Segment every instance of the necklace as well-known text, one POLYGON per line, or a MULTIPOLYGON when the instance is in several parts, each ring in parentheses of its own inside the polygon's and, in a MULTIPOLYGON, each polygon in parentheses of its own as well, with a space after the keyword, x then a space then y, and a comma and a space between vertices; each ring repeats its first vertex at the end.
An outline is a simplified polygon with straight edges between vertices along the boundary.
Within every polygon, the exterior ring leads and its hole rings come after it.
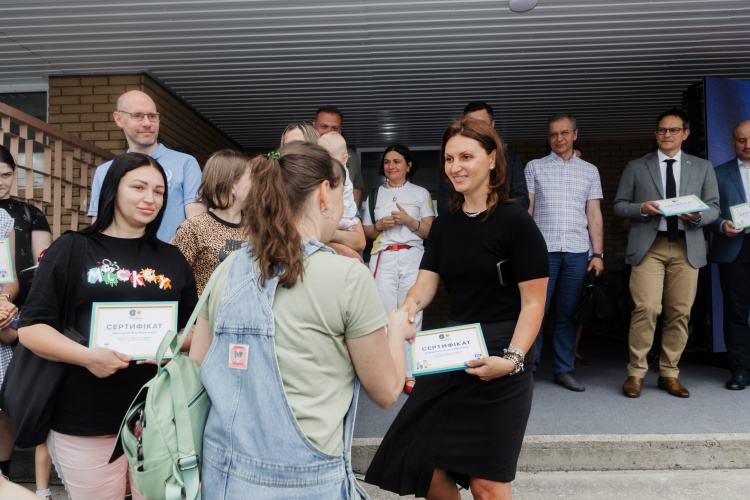
MULTIPOLYGON (((405 186, 406 182, 400 186, 396 186, 394 187, 390 185, 390 181, 386 181, 386 185, 391 191, 400 189, 401 188, 405 186)), ((397 201, 397 196, 398 192, 397 191, 393 193, 393 196, 392 201, 395 202, 397 201)))
POLYGON ((462 205, 462 210, 464 214, 471 218, 475 218, 486 211, 487 209, 485 208, 484 210, 477 212, 467 212, 462 205))

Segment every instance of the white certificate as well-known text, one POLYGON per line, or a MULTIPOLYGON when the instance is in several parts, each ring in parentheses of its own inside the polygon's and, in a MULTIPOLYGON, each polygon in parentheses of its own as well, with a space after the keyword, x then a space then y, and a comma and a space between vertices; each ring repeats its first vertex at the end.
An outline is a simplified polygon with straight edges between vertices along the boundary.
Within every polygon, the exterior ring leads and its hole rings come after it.
POLYGON ((13 265, 11 257, 9 238, 0 238, 0 284, 13 282, 14 278, 13 265))
POLYGON ((731 216, 735 229, 742 229, 750 227, 750 203, 745 203, 730 207, 731 216))
POLYGON ((414 376, 450 371, 466 369, 465 361, 487 357, 488 353, 481 328, 479 324, 471 324, 454 327, 419 332, 410 346, 412 372, 414 376))
MULTIPOLYGON (((170 330, 177 330, 177 311, 178 303, 174 301, 166 302, 126 303, 119 302, 111 303, 93 303, 92 310, 91 330, 89 347, 104 347, 133 356, 133 359, 155 359, 158 348, 165 334, 170 330)), ((172 356, 169 351, 165 358, 172 356)))
POLYGON ((690 195, 679 197, 660 200, 655 200, 658 205, 658 209, 667 217, 683 214, 709 210, 709 207, 695 195, 690 195))

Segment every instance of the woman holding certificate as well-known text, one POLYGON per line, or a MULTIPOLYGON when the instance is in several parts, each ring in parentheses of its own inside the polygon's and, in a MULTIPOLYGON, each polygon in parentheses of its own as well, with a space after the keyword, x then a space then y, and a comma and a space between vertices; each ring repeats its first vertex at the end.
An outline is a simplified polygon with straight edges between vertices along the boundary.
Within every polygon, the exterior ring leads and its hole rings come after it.
MULTIPOLYGON (((191 267, 177 248, 158 240, 156 236, 167 200, 167 176, 157 161, 142 153, 127 153, 114 159, 103 182, 97 220, 78 233, 66 232, 50 246, 40 263, 19 323, 20 342, 41 357, 66 364, 67 372, 57 392, 48 443, 55 464, 71 497, 77 499, 124 498, 128 465, 125 456, 108 465, 108 460, 123 418, 137 392, 156 372, 155 366, 132 361, 134 355, 102 347, 88 347, 95 302, 129 309, 129 317, 111 325, 113 330, 131 331, 131 340, 139 345, 148 328, 155 324, 168 323, 168 319, 155 316, 148 307, 153 302, 178 302, 177 327, 184 326, 197 301, 196 285, 191 267)), ((110 324, 111 317, 97 309, 97 320, 110 324)), ((143 498, 134 488, 132 498, 143 498)))
POLYGON ((250 241, 221 264, 208 283, 209 299, 197 321, 190 356, 201 364, 201 378, 212 402, 204 433, 201 488, 206 499, 266 498, 355 499, 366 497, 350 469, 353 424, 360 382, 371 399, 384 408, 391 406, 402 392, 404 373, 403 341, 416 334, 404 311, 386 316, 370 272, 355 259, 337 255, 325 245, 334 235, 343 211, 344 167, 319 145, 293 142, 253 162, 253 181, 247 198, 244 221, 250 241))
MULTIPOLYGON (((435 216, 430 195, 427 190, 409 182, 418 169, 409 149, 402 145, 397 144, 388 147, 384 153, 379 173, 387 178, 386 183, 378 188, 373 213, 366 209, 363 221, 363 227, 366 237, 374 240, 370 264, 385 310, 389 311, 402 305, 408 291, 416 281, 420 261, 424 251, 423 239, 428 235, 435 216)), ((405 391, 410 394, 415 380, 411 375, 411 369, 407 367, 405 391)), ((420 331, 422 314, 420 311, 416 317, 416 328, 420 331)), ((367 205, 373 205, 372 200, 368 200, 367 205)), ((408 345, 404 347, 408 353, 408 345)))
POLYGON ((509 190, 505 146, 490 124, 469 119, 456 122, 447 129, 442 139, 441 160, 443 173, 455 188, 451 205, 459 208, 436 219, 429 236, 416 284, 411 288, 401 309, 413 318, 432 301, 442 278, 450 297, 449 326, 480 323, 490 357, 465 362, 468 369, 422 376, 411 395, 388 431, 367 473, 366 481, 402 495, 410 494, 431 499, 460 499, 456 483, 471 489, 475 498, 511 499, 511 487, 531 406, 533 386, 532 371, 524 369, 533 366, 535 338, 543 318, 549 267, 545 240, 527 211, 507 198, 509 190))

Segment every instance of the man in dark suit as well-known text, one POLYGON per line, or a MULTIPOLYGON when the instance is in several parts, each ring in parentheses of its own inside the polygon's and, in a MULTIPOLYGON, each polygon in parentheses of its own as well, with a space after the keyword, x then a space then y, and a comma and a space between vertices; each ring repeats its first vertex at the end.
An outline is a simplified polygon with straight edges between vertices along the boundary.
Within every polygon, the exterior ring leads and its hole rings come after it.
POLYGON ((689 392, 678 380, 678 363, 688 339, 688 324, 692 305, 697 291, 698 269, 707 264, 703 227, 711 224, 719 214, 719 195, 714 170, 710 162, 681 152, 681 145, 690 134, 688 116, 680 109, 671 109, 658 116, 655 134, 659 149, 656 153, 629 162, 622 175, 614 204, 614 216, 631 219, 625 263, 632 265, 630 289, 635 305, 631 318, 629 337, 630 362, 628 366, 628 377, 622 388, 626 397, 640 397, 643 380, 648 370, 646 357, 652 345, 658 315, 664 310, 664 320, 657 386, 677 397, 689 397, 689 392), (709 210, 666 217, 658 210, 656 200, 689 195, 696 195, 709 206, 709 210))
POLYGON ((730 207, 748 202, 750 198, 750 120, 739 123, 734 129, 732 139, 737 157, 717 167, 715 171, 719 189, 721 214, 712 225, 714 233, 711 249, 712 261, 718 264, 720 283, 723 295, 724 333, 730 370, 732 375, 725 385, 729 390, 743 390, 750 382, 750 325, 747 320, 750 313, 750 237, 745 236, 749 229, 735 229, 730 207))
MULTIPOLYGON (((518 200, 519 205, 528 211, 529 205, 529 196, 522 162, 517 155, 508 151, 507 155, 508 173, 508 177, 510 186, 509 197, 518 200)), ((463 117, 480 120, 490 124, 494 129, 495 125, 494 114, 492 106, 482 101, 472 101, 464 108, 463 117)), ((450 194, 454 192, 453 185, 441 177, 438 187, 438 215, 442 215, 450 212, 449 200, 450 194)))

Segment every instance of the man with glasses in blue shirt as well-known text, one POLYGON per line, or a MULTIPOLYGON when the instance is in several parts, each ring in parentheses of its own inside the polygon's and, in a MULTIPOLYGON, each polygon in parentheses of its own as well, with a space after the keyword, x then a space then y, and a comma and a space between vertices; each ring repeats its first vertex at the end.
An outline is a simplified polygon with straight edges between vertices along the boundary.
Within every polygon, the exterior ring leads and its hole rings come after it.
MULTIPOLYGON (((113 114, 115 122, 124 132, 128 145, 128 151, 147 154, 158 161, 166 172, 168 184, 168 200, 157 236, 162 241, 169 242, 174 235, 178 226, 185 220, 206 211, 205 205, 196 200, 202 174, 200 168, 194 157, 167 148, 157 142, 160 122, 160 115, 153 100, 143 92, 135 90, 121 95, 118 100, 116 109, 113 114)), ((98 202, 102 183, 112 161, 100 165, 96 170, 92 184, 92 193, 88 214, 94 221, 98 213, 98 202)))
POLYGON ((657 386, 675 397, 689 398, 689 392, 678 380, 679 370, 677 366, 688 339, 688 324, 697 289, 698 269, 707 264, 703 227, 711 224, 719 214, 719 195, 715 172, 710 162, 682 152, 681 146, 690 134, 688 117, 681 109, 669 109, 657 118, 655 132, 658 149, 656 153, 629 162, 623 171, 614 204, 614 216, 632 220, 624 262, 632 266, 630 290, 635 306, 631 316, 629 335, 630 362, 627 367, 628 377, 622 388, 624 395, 631 398, 639 398, 644 378, 648 370, 647 355, 652 346, 658 316, 663 310, 664 316, 657 386), (660 200, 694 194, 710 207, 707 211, 665 217, 654 200, 660 200))

